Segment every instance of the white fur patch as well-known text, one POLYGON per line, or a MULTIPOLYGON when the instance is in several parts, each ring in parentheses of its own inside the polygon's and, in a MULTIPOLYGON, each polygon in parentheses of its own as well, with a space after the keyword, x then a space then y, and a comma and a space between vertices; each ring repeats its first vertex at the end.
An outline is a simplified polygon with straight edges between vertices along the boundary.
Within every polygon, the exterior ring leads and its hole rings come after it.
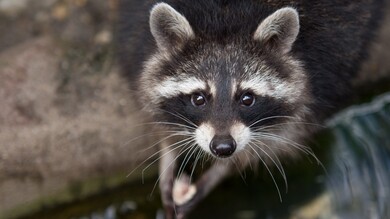
POLYGON ((232 98, 233 98, 237 91, 237 83, 236 79, 232 79, 231 84, 231 90, 232 98))
POLYGON ((290 102, 295 102, 295 100, 299 98, 303 88, 303 84, 299 83, 290 83, 286 81, 283 81, 275 77, 265 76, 260 77, 253 77, 248 80, 242 81, 240 84, 241 89, 246 90, 244 89, 252 90, 256 95, 263 96, 267 96, 279 99, 285 99, 290 102))
POLYGON ((238 151, 244 149, 245 147, 249 142, 251 137, 251 133, 250 128, 247 127, 247 126, 240 122, 235 122, 230 129, 230 133, 233 138, 236 142, 237 146, 236 150, 238 151))
POLYGON ((211 154, 211 152, 209 148, 210 143, 213 138, 215 134, 215 131, 213 127, 208 123, 203 123, 196 129, 195 136, 196 141, 199 146, 205 151, 211 154))
POLYGON ((212 81, 208 81, 208 84, 210 88, 210 92, 213 97, 216 97, 217 91, 217 89, 215 85, 212 81))
POLYGON ((180 94, 190 94, 196 91, 197 90, 202 90, 206 89, 206 85, 207 86, 205 82, 194 77, 187 77, 184 79, 180 79, 180 77, 171 77, 159 84, 153 88, 155 94, 159 97, 171 98, 176 96, 180 94))

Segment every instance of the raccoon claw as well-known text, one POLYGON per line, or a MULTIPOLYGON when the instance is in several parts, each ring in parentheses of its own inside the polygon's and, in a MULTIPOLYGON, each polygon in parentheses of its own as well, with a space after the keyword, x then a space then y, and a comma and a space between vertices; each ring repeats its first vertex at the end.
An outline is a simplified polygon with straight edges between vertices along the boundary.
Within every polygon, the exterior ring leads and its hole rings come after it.
POLYGON ((174 203, 178 206, 183 205, 191 200, 195 195, 197 191, 196 187, 195 185, 190 183, 190 179, 186 174, 175 180, 173 187, 172 195, 174 203))

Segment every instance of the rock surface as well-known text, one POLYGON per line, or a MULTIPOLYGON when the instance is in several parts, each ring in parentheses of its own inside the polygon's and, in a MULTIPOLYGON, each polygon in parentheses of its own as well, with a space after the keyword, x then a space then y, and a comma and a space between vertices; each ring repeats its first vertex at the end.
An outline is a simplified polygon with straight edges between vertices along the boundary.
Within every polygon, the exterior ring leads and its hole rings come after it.
POLYGON ((118 175, 124 181, 135 165, 146 159, 156 148, 138 154, 145 146, 150 145, 150 138, 135 138, 143 134, 145 127, 136 125, 142 122, 143 114, 134 109, 127 83, 121 78, 112 55, 112 33, 110 27, 110 13, 104 13, 110 7, 103 1, 24 1, 13 6, 13 1, 0 1, 1 10, 9 10, 7 16, 0 18, 0 23, 7 22, 12 28, 5 34, 0 34, 0 219, 19 206, 27 206, 42 198, 59 192, 77 182, 81 182, 92 178, 118 175), (40 29, 36 33, 29 29, 21 33, 24 26, 40 29), (39 15, 34 15, 26 8, 35 8, 39 15), (29 15, 34 17, 30 20, 26 19, 29 15), (12 34, 14 39, 9 40, 12 34), (57 12, 63 10, 67 12, 57 12))

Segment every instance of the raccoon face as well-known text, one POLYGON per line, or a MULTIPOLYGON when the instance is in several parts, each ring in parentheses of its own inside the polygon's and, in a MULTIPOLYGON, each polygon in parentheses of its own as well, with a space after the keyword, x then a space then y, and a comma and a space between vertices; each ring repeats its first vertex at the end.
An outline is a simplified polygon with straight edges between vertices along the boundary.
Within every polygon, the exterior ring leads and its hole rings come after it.
POLYGON ((159 3, 152 9, 150 20, 151 31, 157 43, 158 51, 146 62, 144 71, 141 79, 141 89, 144 94, 142 101, 147 109, 154 115, 157 121, 190 133, 197 145, 210 154, 219 158, 226 158, 245 150, 256 147, 268 147, 266 142, 273 139, 275 135, 283 135, 287 130, 296 128, 291 121, 297 121, 303 117, 308 101, 306 77, 300 62, 295 59, 290 55, 290 51, 299 31, 298 13, 293 8, 284 8, 277 11, 261 22, 252 36, 234 39, 228 42, 208 41, 197 37, 186 18, 165 3, 159 3))

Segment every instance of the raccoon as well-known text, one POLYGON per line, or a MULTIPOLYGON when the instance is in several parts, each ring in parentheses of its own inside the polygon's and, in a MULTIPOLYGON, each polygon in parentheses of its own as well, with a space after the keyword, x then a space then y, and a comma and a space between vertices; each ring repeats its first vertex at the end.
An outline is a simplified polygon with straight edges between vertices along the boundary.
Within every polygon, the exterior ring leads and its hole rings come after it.
POLYGON ((367 53, 367 47, 373 38, 380 19, 384 0, 359 0, 355 1, 331 0, 308 1, 302 0, 169 0, 162 2, 138 0, 123 0, 121 5, 118 36, 118 52, 123 74, 128 79, 138 104, 146 111, 161 128, 172 134, 162 139, 160 155, 160 189, 167 218, 182 218, 223 179, 239 167, 239 171, 254 163, 259 163, 265 166, 274 165, 283 174, 281 161, 302 154, 314 155, 310 149, 302 145, 303 140, 318 128, 325 119, 345 104, 351 93, 351 83, 367 53), (214 161, 212 165, 195 183, 183 174, 177 174, 183 166, 176 161, 179 155, 196 156, 196 161, 201 156, 211 157, 214 161))

